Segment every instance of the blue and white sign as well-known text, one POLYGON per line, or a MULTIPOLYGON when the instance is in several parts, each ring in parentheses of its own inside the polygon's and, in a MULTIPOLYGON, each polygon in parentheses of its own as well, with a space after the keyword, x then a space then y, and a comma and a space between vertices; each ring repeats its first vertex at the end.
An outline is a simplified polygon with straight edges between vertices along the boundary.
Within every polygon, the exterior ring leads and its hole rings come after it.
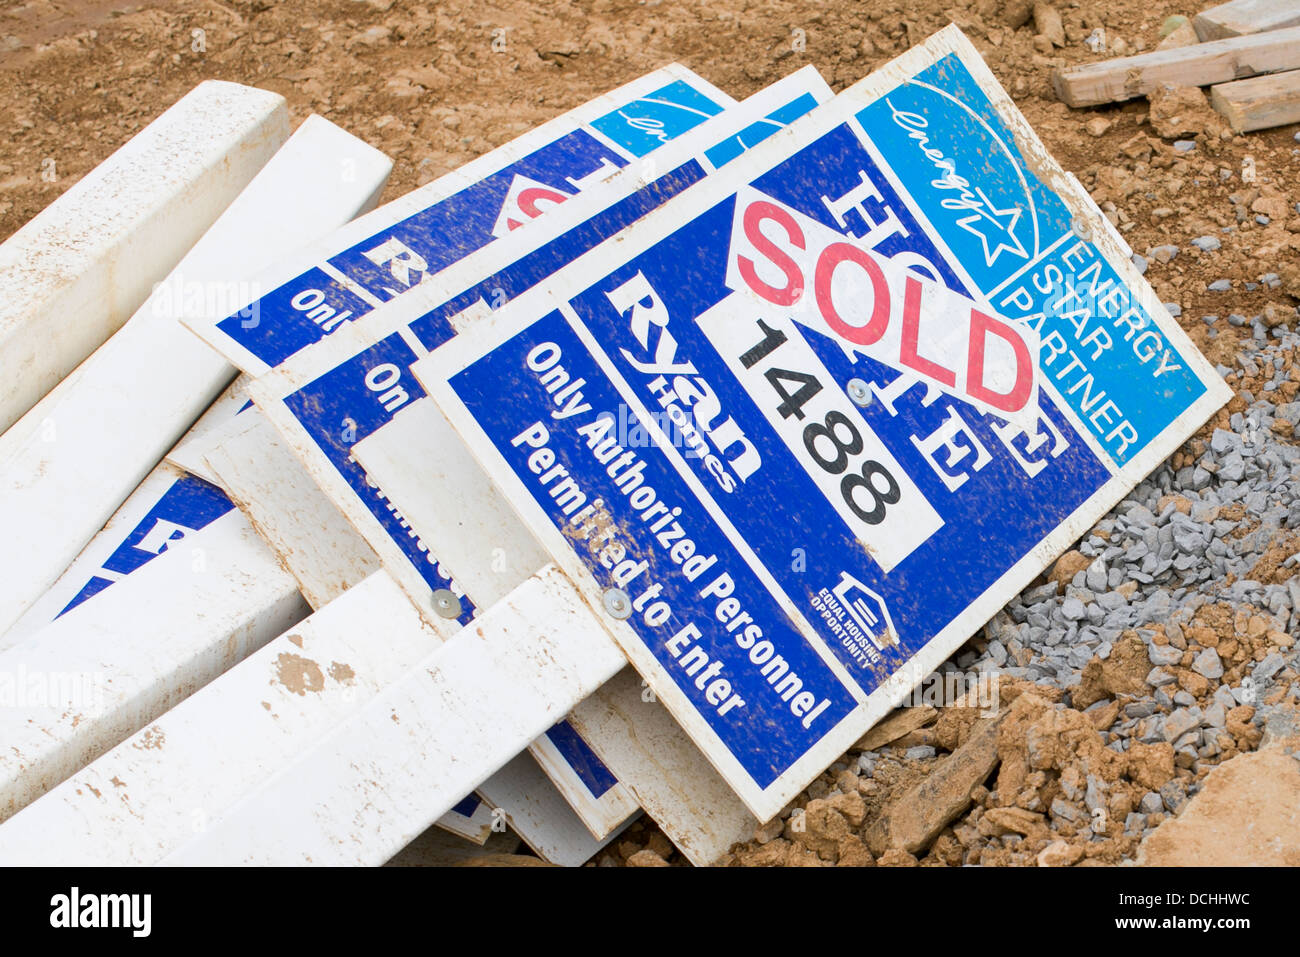
MULTIPOLYGON (((252 385, 251 394, 307 465, 308 470, 413 596, 446 587, 445 569, 379 487, 352 458, 352 445, 381 429, 401 409, 424 394, 408 371, 414 362, 456 333, 456 325, 527 289, 716 169, 711 157, 725 163, 831 97, 829 90, 813 70, 803 70, 760 93, 672 145, 660 167, 668 171, 646 183, 634 178, 609 182, 564 213, 570 228, 561 241, 545 229, 506 240, 502 255, 471 257, 450 275, 430 279, 412 294, 373 313, 350 330, 289 361, 252 385)), ((536 745, 574 771, 582 789, 567 796, 591 802, 612 799, 616 781, 568 724, 560 723, 536 745)), ((476 612, 471 596, 463 596, 461 621, 468 623, 476 612)))
POLYGON ((253 288, 267 291, 234 314, 211 325, 206 321, 193 326, 195 332, 242 370, 256 376, 404 294, 443 269, 592 186, 734 104, 734 100, 684 67, 673 64, 587 103, 455 171, 354 221, 322 242, 309 245, 259 278, 253 288))
POLYGON ((556 561, 572 576, 600 612, 629 659, 757 817, 770 818, 1226 401, 1229 391, 1159 304, 1081 188, 1055 164, 960 31, 948 28, 418 362, 415 374, 556 561))

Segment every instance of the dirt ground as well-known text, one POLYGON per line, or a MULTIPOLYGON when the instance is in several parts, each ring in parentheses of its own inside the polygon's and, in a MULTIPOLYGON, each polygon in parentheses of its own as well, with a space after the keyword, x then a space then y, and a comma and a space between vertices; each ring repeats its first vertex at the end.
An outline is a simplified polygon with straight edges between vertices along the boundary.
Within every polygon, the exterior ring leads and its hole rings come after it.
MULTIPOLYGON (((579 3, 419 3, 408 0, 184 0, 140 4, 109 0, 6 0, 0 24, 0 240, 9 235, 198 82, 217 77, 275 90, 287 98, 296 121, 317 111, 386 152, 396 164, 384 199, 395 198, 608 89, 671 61, 682 62, 739 99, 809 62, 839 91, 951 21, 961 25, 1061 164, 1078 176, 1137 253, 1149 259, 1148 279, 1164 301, 1181 306, 1180 322, 1212 363, 1232 364, 1251 327, 1219 324, 1216 339, 1200 316, 1229 313, 1289 317, 1300 299, 1300 146, 1295 126, 1235 137, 1196 104, 1164 112, 1144 100, 1073 112, 1057 101, 1050 84, 1051 67, 1155 48, 1170 14, 1192 15, 1207 4, 1172 0, 1054 0, 1064 19, 1064 46, 1052 49, 1037 34, 1026 0, 721 0, 691 4, 646 0, 585 0, 579 3), (1105 29, 1108 53, 1093 52, 1083 41, 1098 27, 1105 29), (1204 254, 1189 242, 1212 233, 1223 247, 1204 254), (1208 288, 1223 278, 1232 281, 1231 296, 1208 288), (1176 258, 1159 250, 1168 243, 1179 247, 1176 258)), ((912 779, 846 790, 834 814, 860 824, 882 800, 872 793, 913 785, 912 779)), ((616 864, 646 850, 679 861, 652 826, 637 823, 615 850, 616 864)), ((1136 766, 1115 771, 1126 787, 1115 808, 1126 814, 1154 771, 1136 766)), ((961 864, 960 825, 936 842, 930 859, 961 864)), ((789 864, 790 843, 774 856, 779 828, 744 853, 789 864)), ((1026 695, 1016 720, 1060 723, 1034 695, 1026 695)), ((941 720, 934 731, 911 732, 918 744, 949 734, 953 748, 966 740, 971 725, 946 730, 941 720)), ((1039 825, 1018 823, 1001 807, 985 833, 1028 832, 1039 825)), ((1209 430, 1174 456, 1174 468, 1193 461, 1209 430)), ((1107 847, 1109 861, 1133 856, 1131 842, 1107 847)), ((1243 725, 1230 750, 1249 750, 1255 743, 1243 725)), ((1018 744, 1013 735, 999 744, 1005 767, 1018 744)), ((1281 386, 1285 401, 1295 401, 1300 381, 1281 386)), ((1238 375, 1234 387, 1254 390, 1259 384, 1238 375)), ((1172 753, 1154 756, 1173 774, 1172 753)), ((985 863, 1016 863, 1009 853, 985 863)))
POLYGON ((806 63, 814 63, 837 91, 951 21, 963 28, 1061 163, 1081 178, 1138 253, 1240 224, 1211 257, 1189 250, 1169 264, 1153 259, 1148 277, 1163 300, 1181 305, 1181 322, 1212 362, 1232 361, 1235 336, 1210 339, 1198 316, 1223 312, 1223 297, 1206 286, 1224 277, 1235 282, 1233 311, 1252 316, 1270 304, 1290 310, 1300 292, 1300 150, 1293 127, 1222 138, 1212 119, 1194 117, 1190 129, 1161 138, 1149 123, 1146 99, 1094 110, 1070 111, 1051 92, 1050 69, 1099 57, 1083 41, 1099 26, 1107 33, 1108 54, 1154 49, 1167 16, 1197 12, 1178 0, 1061 2, 1066 45, 1043 56, 1027 0, 804 2, 725 1, 679 5, 655 0, 596 0, 566 4, 415 3, 410 0, 191 0, 138 4, 99 0, 34 0, 0 10, 0 240, 6 237, 202 79, 219 78, 270 88, 286 96, 296 120, 317 111, 386 152, 396 164, 384 198, 399 196, 598 94, 670 61, 680 61, 740 99, 806 63), (1201 148, 1190 154, 1176 152, 1173 141, 1197 135, 1201 148), (1244 287, 1272 272, 1282 284, 1244 287))

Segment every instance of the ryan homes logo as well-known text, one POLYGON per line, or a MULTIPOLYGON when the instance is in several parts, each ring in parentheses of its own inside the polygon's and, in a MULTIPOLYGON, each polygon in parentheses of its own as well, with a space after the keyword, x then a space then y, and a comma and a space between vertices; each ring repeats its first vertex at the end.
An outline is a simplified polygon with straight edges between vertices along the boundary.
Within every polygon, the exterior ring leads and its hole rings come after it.
POLYGON ((54 928, 76 929, 81 928, 126 928, 132 930, 132 936, 139 938, 148 937, 151 932, 151 894, 84 894, 74 885, 69 894, 56 894, 51 899, 50 925, 54 928))

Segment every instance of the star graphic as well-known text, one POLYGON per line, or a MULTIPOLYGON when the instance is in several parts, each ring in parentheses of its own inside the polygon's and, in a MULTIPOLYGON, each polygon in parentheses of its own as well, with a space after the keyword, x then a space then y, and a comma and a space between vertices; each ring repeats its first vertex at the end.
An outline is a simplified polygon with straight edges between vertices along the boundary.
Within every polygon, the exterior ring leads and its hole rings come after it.
POLYGON ((992 266, 1001 252, 1005 249, 1023 258, 1028 258, 1027 251, 1014 231, 1022 212, 1020 206, 1013 206, 1007 209, 997 209, 981 188, 975 189, 984 207, 965 219, 958 220, 957 224, 981 240, 987 265, 992 266))

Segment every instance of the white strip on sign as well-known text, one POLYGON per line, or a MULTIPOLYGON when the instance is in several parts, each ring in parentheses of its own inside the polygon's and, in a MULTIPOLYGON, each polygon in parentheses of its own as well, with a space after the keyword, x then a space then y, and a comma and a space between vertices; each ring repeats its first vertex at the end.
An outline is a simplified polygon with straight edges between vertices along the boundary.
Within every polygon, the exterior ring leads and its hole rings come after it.
POLYGON ((380 568, 373 551, 310 479, 296 458, 286 449, 281 438, 256 408, 250 408, 233 420, 234 429, 223 430, 219 444, 201 455, 216 483, 230 496, 294 577, 310 606, 319 610, 380 568))
MULTIPOLYGON (((224 437, 221 444, 205 453, 212 473, 280 558, 313 608, 320 609, 379 567, 373 552, 304 473, 301 464, 283 448, 280 438, 255 408, 239 415, 239 432, 224 437)), ((628 792, 612 778, 588 748, 567 728, 558 726, 529 747, 553 781, 535 796, 540 801, 557 787, 596 837, 604 837, 638 808, 628 792)), ((460 828, 453 808, 446 826, 467 836, 482 834, 484 810, 473 808, 460 828)), ((455 624, 438 618, 439 628, 455 624)), ((449 578, 445 587, 454 587, 449 578)))
POLYGON ((1050 157, 959 30, 950 27, 853 87, 417 363, 415 373, 549 552, 595 608, 605 599, 632 610, 626 620, 604 619, 636 669, 758 819, 769 819, 1222 405, 1230 393, 1101 226, 1090 203, 1050 157), (938 321, 923 304, 950 291, 966 296, 959 322, 938 321), (933 531, 891 547, 911 514, 933 531), (836 243, 809 235, 801 215, 842 234, 836 243), (885 261, 911 270, 900 292, 885 261), (1036 428, 1011 421, 1037 405, 1036 428), (897 350, 875 350, 897 324, 897 350), (734 316, 723 330, 710 322, 717 309, 734 316), (966 347, 953 351, 945 339, 956 328, 966 347), (773 428, 773 415, 801 428, 773 428))
POLYGON ((82 548, 234 376, 235 370, 176 323, 178 315, 225 313, 224 303, 260 264, 338 226, 373 203, 392 166, 385 156, 322 118, 311 116, 186 256, 128 323, 0 439, 0 524, 24 547, 0 552, 0 629, 6 628, 64 571, 82 548))
POLYGON ((259 278, 257 295, 226 316, 193 317, 185 320, 198 334, 242 370, 258 376, 307 346, 345 328, 381 305, 407 293, 431 275, 587 189, 731 105, 735 100, 682 66, 673 63, 598 98, 551 121, 447 175, 388 204, 272 267, 259 278))
MULTIPOLYGON (((220 490, 193 479, 164 461, 149 474, 50 589, 41 595, 14 625, 0 635, 1 652, 127 576, 157 556, 178 547, 182 540, 230 513, 235 506, 220 490)), ((182 442, 199 442, 232 419, 243 404, 248 402, 237 379, 200 418, 182 442)))
POLYGON ((532 286, 579 254, 643 215, 764 138, 830 95, 815 71, 806 67, 655 151, 647 160, 554 209, 532 226, 465 258, 402 298, 388 304, 251 383, 249 392, 306 466, 310 475, 356 528, 419 607, 428 609, 430 591, 443 587, 435 543, 423 542, 392 508, 383 491, 352 461, 351 446, 378 431, 401 409, 424 396, 408 369, 414 360, 453 335, 456 317, 487 313, 512 296, 532 286))
POLYGON ((515 755, 523 745, 556 722, 568 702, 588 695, 622 666, 622 656, 566 578, 553 568, 530 580, 363 705, 360 712, 276 772, 257 790, 163 859, 166 864, 381 864, 515 755))
MULTIPOLYGON (((546 555, 431 401, 421 400, 401 410, 383 430, 353 446, 357 461, 384 490, 417 535, 436 543, 440 557, 481 607, 489 607, 545 564, 546 555)), ((692 864, 706 866, 721 858, 735 842, 749 839, 758 823, 692 743, 639 683, 625 680, 626 672, 585 700, 573 702, 570 723, 692 864)))
POLYGON ((290 135, 290 122, 284 99, 279 94, 221 81, 204 81, 0 245, 0 433, 4 432, 87 356, 118 329, 290 135))
POLYGON ((169 550, 0 655, 0 739, 7 744, 0 756, 0 819, 6 818, 208 683, 308 613, 291 577, 283 571, 235 509, 191 537, 185 548, 169 550))

